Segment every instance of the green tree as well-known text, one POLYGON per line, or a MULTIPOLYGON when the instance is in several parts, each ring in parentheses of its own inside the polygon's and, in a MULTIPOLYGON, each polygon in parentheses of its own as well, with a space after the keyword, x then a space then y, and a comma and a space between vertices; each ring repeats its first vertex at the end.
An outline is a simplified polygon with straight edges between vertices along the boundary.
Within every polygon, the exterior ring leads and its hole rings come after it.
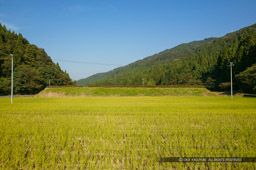
POLYGON ((155 86, 156 84, 156 82, 152 79, 151 79, 147 81, 147 86, 155 86))
POLYGON ((237 75, 238 80, 240 81, 243 88, 243 90, 250 92, 256 93, 256 65, 254 65, 248 68, 244 71, 237 75))
POLYGON ((0 94, 6 95, 10 94, 11 88, 11 82, 10 78, 6 78, 0 77, 0 94))
POLYGON ((38 71, 34 68, 28 65, 20 65, 15 69, 14 76, 14 92, 17 94, 35 94, 42 90, 43 86, 43 81, 38 71))

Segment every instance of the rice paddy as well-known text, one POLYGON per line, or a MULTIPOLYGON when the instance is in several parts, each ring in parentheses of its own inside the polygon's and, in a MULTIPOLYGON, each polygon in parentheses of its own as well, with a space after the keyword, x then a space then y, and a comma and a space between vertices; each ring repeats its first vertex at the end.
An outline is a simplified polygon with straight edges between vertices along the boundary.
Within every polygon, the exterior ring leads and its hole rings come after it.
POLYGON ((178 97, 77 97, 55 98, 40 98, 36 97, 26 98, 15 98, 12 105, 9 98, 0 98, 0 169, 233 169, 256 169, 256 162, 214 162, 210 163, 194 162, 183 163, 177 162, 159 162, 161 157, 256 157, 256 99, 250 98, 236 97, 232 100, 228 97, 204 97, 200 96, 178 97))

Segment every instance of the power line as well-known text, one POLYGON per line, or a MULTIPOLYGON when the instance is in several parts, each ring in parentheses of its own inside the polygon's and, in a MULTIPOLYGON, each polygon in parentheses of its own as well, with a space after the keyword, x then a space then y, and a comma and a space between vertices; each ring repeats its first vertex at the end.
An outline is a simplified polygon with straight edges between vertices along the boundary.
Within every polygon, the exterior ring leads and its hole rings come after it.
MULTIPOLYGON (((111 66, 122 67, 121 65, 117 64, 102 63, 89 62, 81 61, 69 60, 65 60, 53 58, 51 59, 57 61, 63 62, 74 63, 82 64, 80 63, 84 64, 97 65, 111 66)), ((1 58, 0 59, 8 59, 8 57, 3 57, 1 58)), ((0 53, 1 54, 8 56, 8 54, 2 53, 0 53)))
POLYGON ((52 60, 63 62, 74 63, 78 63, 82 64, 80 63, 84 64, 97 65, 112 66, 116 66, 121 67, 121 65, 115 64, 101 63, 87 62, 82 61, 68 60, 56 59, 55 58, 52 60))
POLYGON ((11 65, 12 63, 11 68, 11 103, 13 103, 13 54, 9 54, 11 55, 11 65))

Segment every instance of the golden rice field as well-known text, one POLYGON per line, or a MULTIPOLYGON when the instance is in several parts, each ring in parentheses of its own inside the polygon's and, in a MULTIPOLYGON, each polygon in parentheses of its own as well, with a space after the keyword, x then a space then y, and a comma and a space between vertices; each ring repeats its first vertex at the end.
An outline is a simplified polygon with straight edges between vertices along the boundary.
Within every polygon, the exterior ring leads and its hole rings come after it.
POLYGON ((194 162, 185 163, 177 162, 159 162, 160 157, 256 157, 256 99, 250 98, 236 97, 232 100, 228 97, 204 97, 200 96, 174 97, 76 97, 54 98, 40 98, 36 97, 26 98, 15 98, 14 103, 10 104, 10 98, 0 98, 0 169, 256 169, 256 162, 214 162, 210 163, 194 162))

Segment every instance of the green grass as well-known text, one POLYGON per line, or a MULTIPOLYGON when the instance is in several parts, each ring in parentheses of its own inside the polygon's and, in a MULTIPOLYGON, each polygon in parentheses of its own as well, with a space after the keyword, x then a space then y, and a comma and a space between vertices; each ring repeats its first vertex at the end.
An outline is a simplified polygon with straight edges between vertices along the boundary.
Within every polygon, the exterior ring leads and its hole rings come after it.
POLYGON ((14 103, 10 104, 10 98, 0 98, 0 169, 80 169, 172 169, 208 169, 256 169, 256 163, 159 163, 159 157, 193 156, 198 157, 256 157, 256 99, 236 97, 232 100, 228 97, 91 97, 87 98, 77 97, 69 98, 15 98, 14 103))
POLYGON ((109 88, 99 87, 67 87, 65 88, 48 88, 42 91, 38 96, 44 96, 42 97, 49 96, 50 93, 52 97, 53 96, 64 96, 197 96, 214 95, 210 91, 204 88, 144 88, 118 87, 114 88, 114 87, 109 88))

